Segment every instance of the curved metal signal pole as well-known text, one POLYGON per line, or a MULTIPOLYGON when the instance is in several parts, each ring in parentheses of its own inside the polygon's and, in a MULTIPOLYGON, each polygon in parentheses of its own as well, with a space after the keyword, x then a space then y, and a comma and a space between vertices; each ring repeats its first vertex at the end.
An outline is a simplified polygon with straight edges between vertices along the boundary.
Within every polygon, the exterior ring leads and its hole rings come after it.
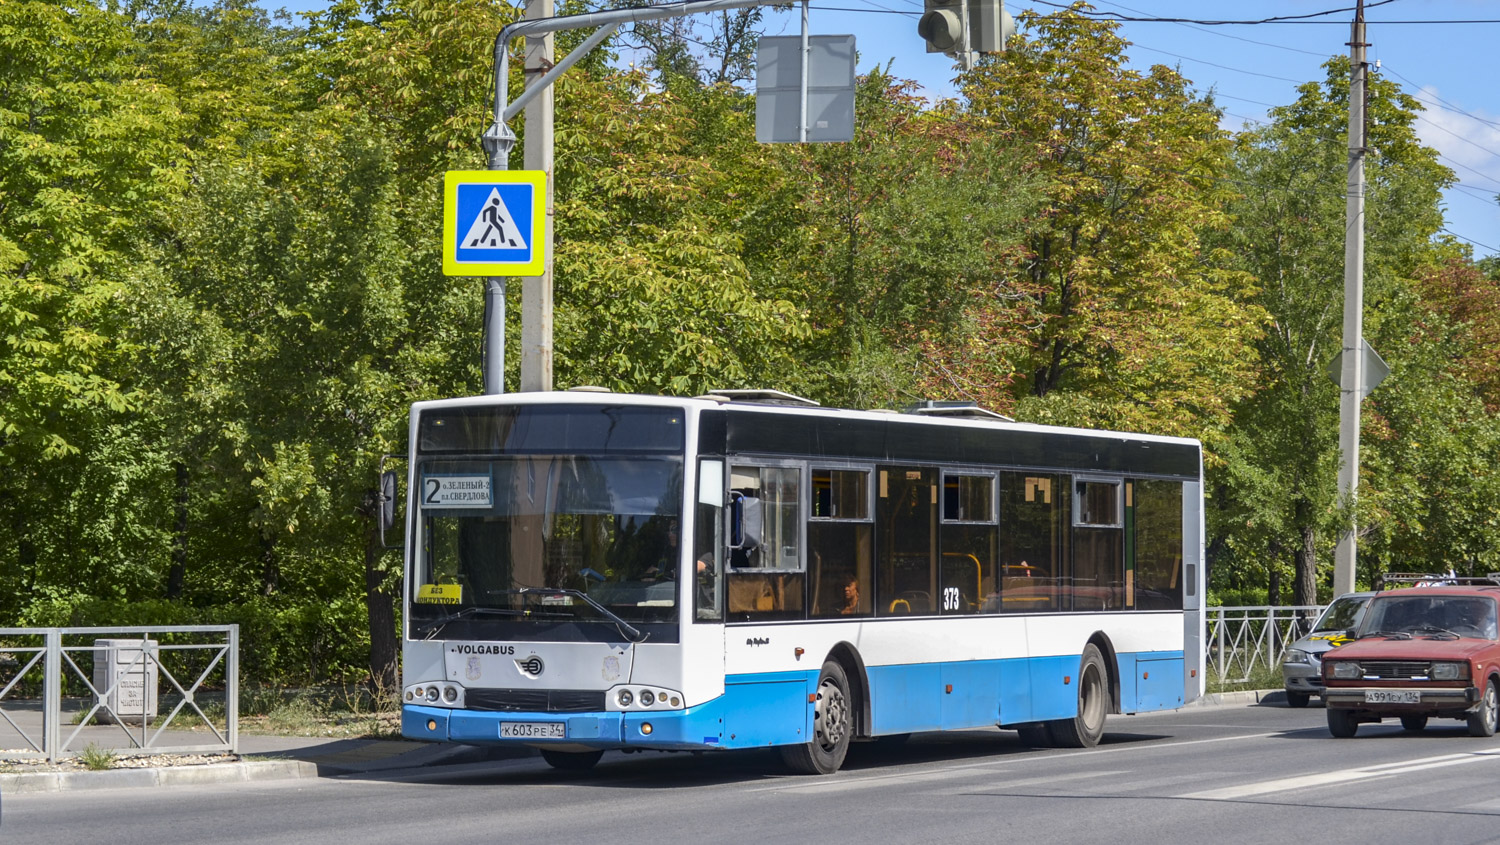
MULTIPOLYGON (((561 75, 609 37, 623 24, 772 4, 770 0, 697 0, 558 17, 536 17, 513 22, 502 29, 494 41, 494 124, 481 136, 490 170, 505 170, 517 137, 507 124, 561 75), (554 32, 598 27, 587 39, 532 84, 513 102, 508 102, 509 42, 516 37, 538 38, 554 32)), ((551 298, 550 273, 552 226, 548 220, 543 248, 549 264, 538 303, 523 306, 523 320, 538 323, 531 344, 540 348, 538 373, 528 373, 528 361, 523 353, 522 389, 551 389, 551 298)), ((486 278, 484 394, 491 395, 503 393, 505 304, 506 286, 504 277, 486 278)), ((546 214, 552 215, 550 167, 540 167, 548 172, 546 214)), ((550 153, 543 153, 539 159, 550 162, 550 153)), ((527 327, 523 326, 523 340, 528 338, 527 327)), ((544 143, 550 149, 550 132, 544 143)))

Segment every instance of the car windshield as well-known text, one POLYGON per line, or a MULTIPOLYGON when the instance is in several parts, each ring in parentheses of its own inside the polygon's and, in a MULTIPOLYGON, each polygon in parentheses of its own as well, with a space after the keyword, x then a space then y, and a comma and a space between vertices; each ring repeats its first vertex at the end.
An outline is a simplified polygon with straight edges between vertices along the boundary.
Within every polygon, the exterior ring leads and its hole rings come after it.
POLYGON ((1345 631, 1352 630, 1355 626, 1358 614, 1368 600, 1364 598, 1345 597, 1336 600, 1328 607, 1317 621, 1314 627, 1314 632, 1337 631, 1345 631))
POLYGON ((1486 596, 1433 595, 1417 588, 1396 595, 1382 595, 1373 600, 1362 622, 1358 633, 1362 636, 1381 634, 1411 635, 1450 634, 1463 637, 1495 639, 1497 630, 1496 603, 1486 596))

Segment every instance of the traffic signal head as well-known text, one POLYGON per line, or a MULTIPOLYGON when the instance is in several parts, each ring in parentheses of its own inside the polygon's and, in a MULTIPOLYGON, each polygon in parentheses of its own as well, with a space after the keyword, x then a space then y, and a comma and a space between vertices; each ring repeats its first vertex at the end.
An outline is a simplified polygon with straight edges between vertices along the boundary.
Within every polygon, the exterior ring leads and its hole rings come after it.
POLYGON ((964 0, 925 0, 925 11, 918 23, 918 33, 926 42, 928 53, 949 53, 963 49, 963 29, 962 12, 959 5, 964 0))
MULTIPOLYGON (((963 0, 924 0, 925 10, 918 23, 918 33, 927 42, 927 52, 959 56, 965 49, 963 0)), ((973 52, 988 53, 1003 52, 1007 41, 1015 32, 1014 20, 1004 10, 1003 0, 968 0, 968 49, 973 52)))

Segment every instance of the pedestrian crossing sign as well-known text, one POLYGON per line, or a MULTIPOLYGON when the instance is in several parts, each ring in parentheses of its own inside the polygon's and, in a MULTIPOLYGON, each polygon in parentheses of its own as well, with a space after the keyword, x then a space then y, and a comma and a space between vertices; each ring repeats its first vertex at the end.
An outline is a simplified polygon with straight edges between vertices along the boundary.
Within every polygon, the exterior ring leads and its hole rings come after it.
POLYGON ((476 276, 543 276, 545 263, 544 244, 546 173, 542 171, 447 171, 445 177, 443 273, 447 275, 476 276))

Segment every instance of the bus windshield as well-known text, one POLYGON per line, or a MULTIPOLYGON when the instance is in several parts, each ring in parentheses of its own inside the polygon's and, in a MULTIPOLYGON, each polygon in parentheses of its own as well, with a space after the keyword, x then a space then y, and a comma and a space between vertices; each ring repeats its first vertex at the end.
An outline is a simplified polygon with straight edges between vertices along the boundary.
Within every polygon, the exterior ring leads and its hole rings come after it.
POLYGON ((412 607, 413 629, 441 634, 428 623, 462 617, 467 628, 486 619, 548 623, 588 621, 609 625, 611 615, 627 622, 667 622, 675 620, 683 462, 677 457, 635 457, 575 454, 510 456, 481 459, 428 459, 418 464, 421 533, 420 558, 412 607), (558 593, 537 594, 537 588, 556 588, 558 593), (454 615, 469 608, 485 609, 458 617, 454 615))

